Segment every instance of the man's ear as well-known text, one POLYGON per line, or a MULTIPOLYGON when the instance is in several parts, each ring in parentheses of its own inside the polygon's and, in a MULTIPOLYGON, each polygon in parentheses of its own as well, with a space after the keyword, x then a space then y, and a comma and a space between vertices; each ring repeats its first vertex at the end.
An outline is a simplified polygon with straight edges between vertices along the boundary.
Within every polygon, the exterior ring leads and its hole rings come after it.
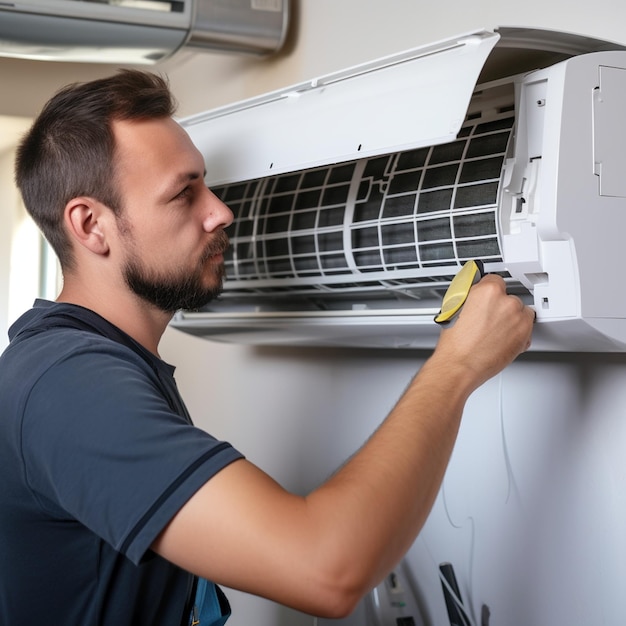
POLYGON ((101 203, 90 197, 77 197, 69 201, 65 207, 64 216, 65 225, 71 238, 95 254, 108 255, 109 247, 106 236, 107 232, 106 225, 111 219, 111 211, 101 203))

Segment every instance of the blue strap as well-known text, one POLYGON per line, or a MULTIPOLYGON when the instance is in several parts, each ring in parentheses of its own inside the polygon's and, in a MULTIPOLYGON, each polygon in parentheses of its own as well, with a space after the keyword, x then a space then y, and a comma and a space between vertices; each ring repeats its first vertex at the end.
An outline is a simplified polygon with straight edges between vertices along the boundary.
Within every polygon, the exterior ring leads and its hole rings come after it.
POLYGON ((224 626, 231 613, 229 603, 220 588, 213 583, 202 578, 198 578, 195 600, 189 623, 190 626, 224 626))

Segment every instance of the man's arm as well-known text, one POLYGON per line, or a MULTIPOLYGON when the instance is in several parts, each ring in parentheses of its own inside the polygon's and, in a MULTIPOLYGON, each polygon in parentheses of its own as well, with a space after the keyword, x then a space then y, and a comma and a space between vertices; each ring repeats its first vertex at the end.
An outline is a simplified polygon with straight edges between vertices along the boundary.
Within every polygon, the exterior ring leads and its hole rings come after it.
POLYGON ((180 510, 153 545, 155 551, 179 566, 218 583, 260 595, 309 613, 329 617, 340 617, 350 612, 361 597, 387 574, 414 541, 429 513, 441 483, 455 441, 465 403, 472 392, 529 347, 534 313, 515 297, 506 295, 503 280, 489 275, 474 286, 454 327, 442 331, 437 348, 415 377, 393 410, 364 446, 326 482, 304 498, 289 493, 246 460, 233 462, 209 481, 180 510))

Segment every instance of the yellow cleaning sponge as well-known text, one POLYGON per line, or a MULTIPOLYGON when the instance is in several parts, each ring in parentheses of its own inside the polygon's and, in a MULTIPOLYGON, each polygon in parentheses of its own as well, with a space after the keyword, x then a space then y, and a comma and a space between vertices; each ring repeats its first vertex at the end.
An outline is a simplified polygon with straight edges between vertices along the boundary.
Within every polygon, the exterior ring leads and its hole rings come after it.
POLYGON ((465 301, 472 285, 479 281, 483 275, 483 265, 481 261, 473 260, 469 260, 462 267, 451 282, 443 298, 440 312, 435 316, 434 321, 440 324, 449 324, 459 312, 465 301))

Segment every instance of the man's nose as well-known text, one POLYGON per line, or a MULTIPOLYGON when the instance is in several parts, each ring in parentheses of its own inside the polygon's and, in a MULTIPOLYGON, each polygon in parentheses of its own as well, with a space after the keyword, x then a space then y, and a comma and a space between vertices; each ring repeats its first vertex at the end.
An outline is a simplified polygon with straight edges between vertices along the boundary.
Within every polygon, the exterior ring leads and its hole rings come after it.
POLYGON ((209 195, 207 201, 207 211, 203 222, 204 230, 207 232, 212 232, 219 228, 226 228, 233 222, 234 216, 229 207, 225 204, 214 194, 209 190, 207 190, 209 195))

